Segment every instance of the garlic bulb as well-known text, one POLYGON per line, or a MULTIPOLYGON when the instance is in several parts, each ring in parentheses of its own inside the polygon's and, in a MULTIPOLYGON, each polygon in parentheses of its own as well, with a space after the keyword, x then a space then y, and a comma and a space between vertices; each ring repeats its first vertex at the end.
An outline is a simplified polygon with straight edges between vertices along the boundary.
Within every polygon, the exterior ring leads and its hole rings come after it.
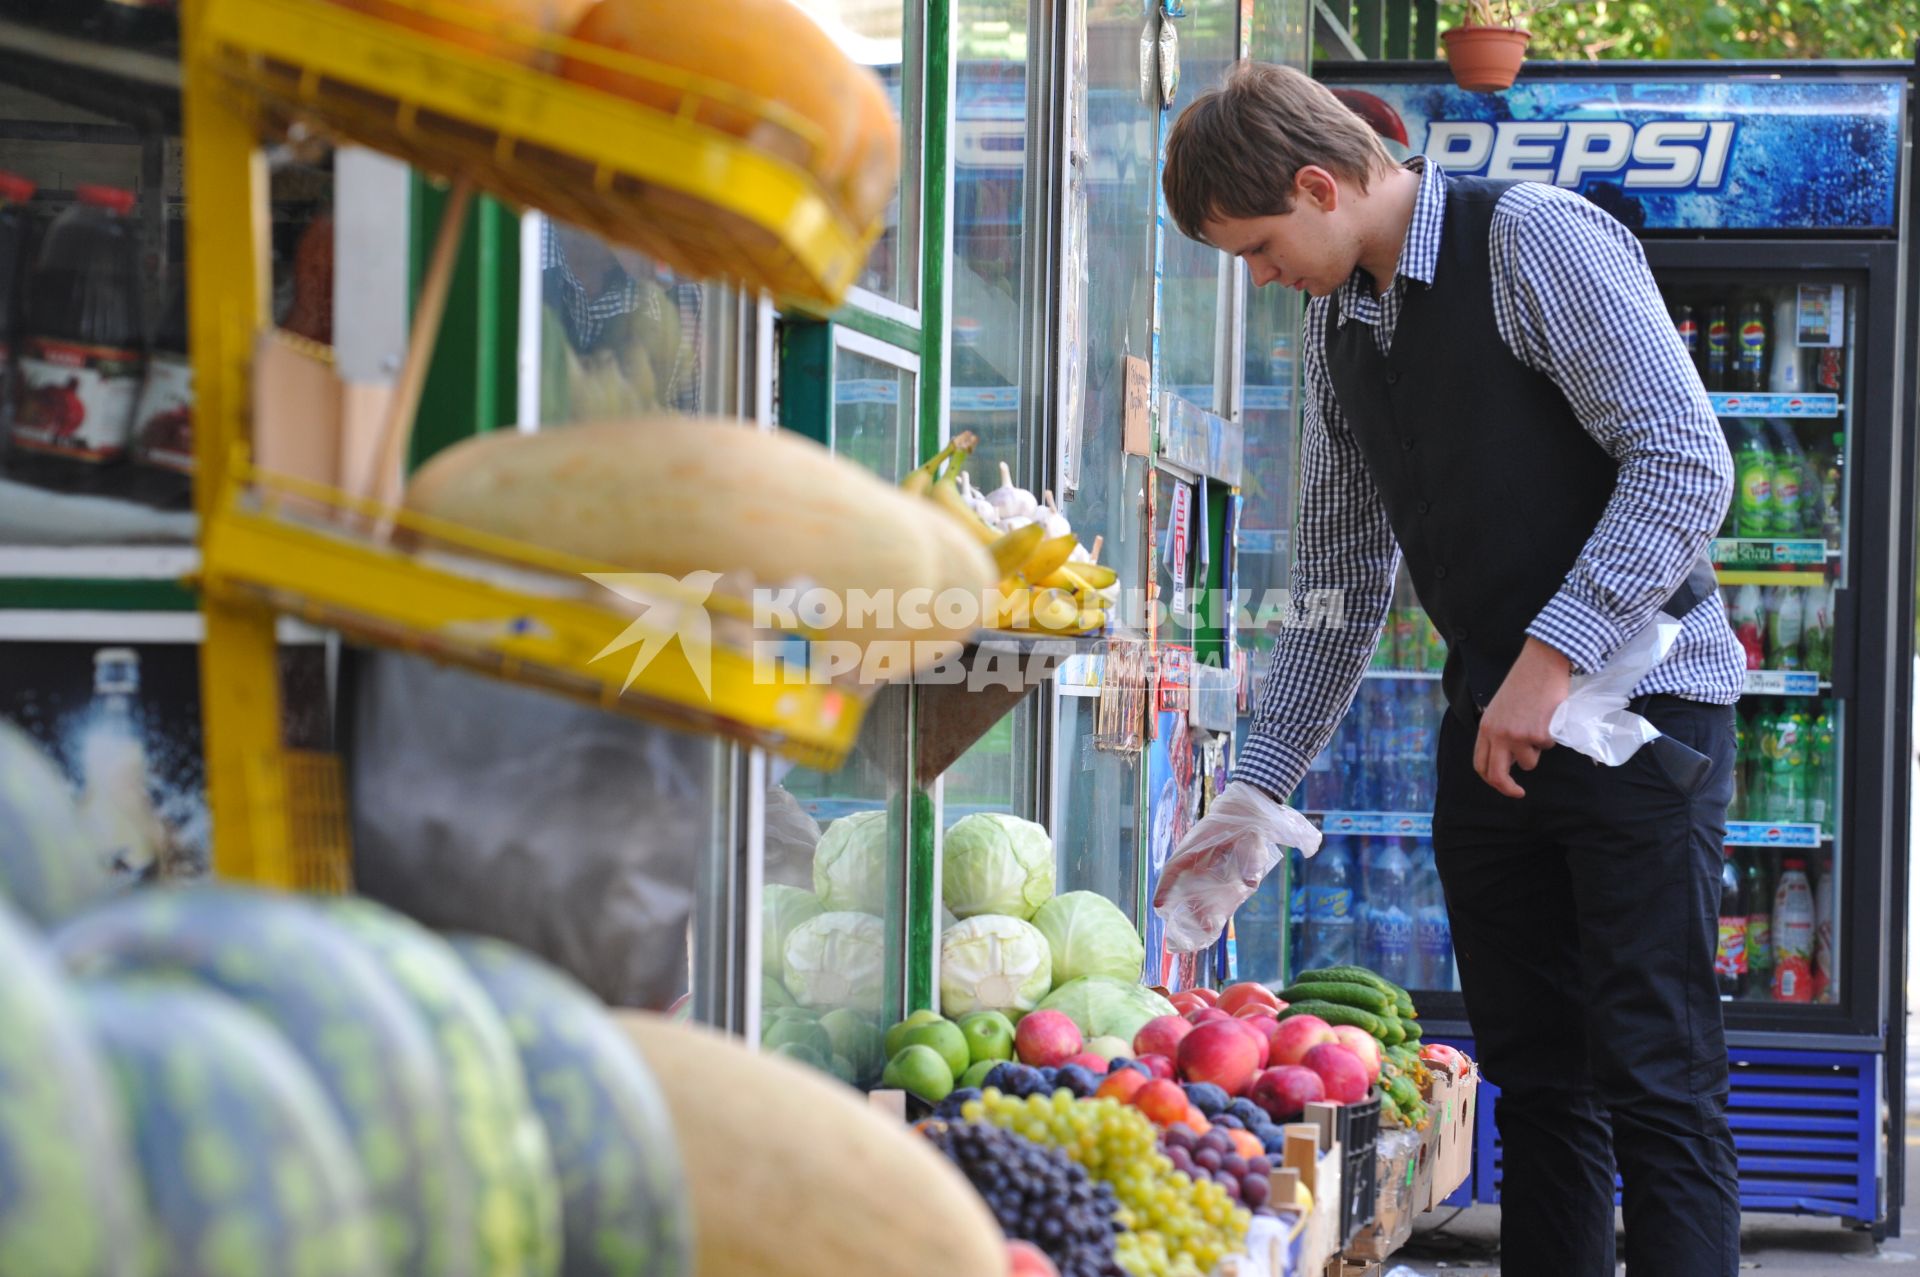
POLYGON ((1031 493, 1012 484, 1009 468, 1004 461, 999 466, 1003 484, 985 497, 993 506, 1003 520, 1015 517, 1027 518, 1030 522, 1040 505, 1031 493))
POLYGON ((1003 530, 1001 516, 992 503, 972 483, 969 475, 963 472, 958 478, 958 485, 963 498, 974 513, 990 526, 997 530, 1003 530))
POLYGON ((1044 495, 1044 506, 1035 511, 1035 516, 1045 527, 1047 537, 1050 539, 1073 534, 1071 524, 1058 509, 1051 490, 1045 490, 1044 495))

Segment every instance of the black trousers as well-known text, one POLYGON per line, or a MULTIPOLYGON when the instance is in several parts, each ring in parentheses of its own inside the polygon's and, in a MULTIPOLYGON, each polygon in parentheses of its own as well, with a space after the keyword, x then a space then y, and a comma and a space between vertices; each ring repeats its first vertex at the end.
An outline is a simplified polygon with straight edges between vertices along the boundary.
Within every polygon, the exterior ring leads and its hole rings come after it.
POLYGON ((1440 734, 1434 846, 1451 922, 1462 990, 1484 1074, 1501 1088, 1496 1114, 1503 1142, 1502 1271, 1510 1277, 1612 1277, 1616 1270, 1613 1200, 1616 1165, 1622 1181, 1627 1271, 1634 1277, 1734 1277, 1738 1268, 1739 1215, 1735 1153, 1726 1118, 1728 1063, 1714 972, 1720 873, 1734 758, 1733 710, 1661 695, 1635 704, 1672 742, 1642 748, 1623 766, 1606 768, 1562 746, 1549 750, 1532 773, 1515 771, 1526 798, 1510 800, 1484 783, 1473 769, 1474 730, 1450 713, 1440 734), (1698 764, 1674 740, 1707 757, 1698 764))

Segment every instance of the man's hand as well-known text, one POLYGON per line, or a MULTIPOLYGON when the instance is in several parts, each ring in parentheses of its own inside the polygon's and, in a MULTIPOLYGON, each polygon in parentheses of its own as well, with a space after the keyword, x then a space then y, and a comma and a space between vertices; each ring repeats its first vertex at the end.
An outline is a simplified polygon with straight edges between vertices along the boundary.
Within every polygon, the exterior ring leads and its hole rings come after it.
POLYGON ((1164 921, 1165 946, 1172 952, 1191 952, 1204 947, 1218 937, 1235 910, 1250 897, 1290 845, 1310 856, 1318 849, 1322 835, 1304 817, 1244 781, 1234 781, 1223 790, 1163 866, 1152 904, 1164 921))
POLYGON ((1568 658, 1553 648, 1530 637, 1480 721, 1474 756, 1475 770, 1485 782, 1504 795, 1522 799, 1526 793, 1510 774, 1514 765, 1531 772, 1542 754, 1554 745, 1549 729, 1553 713, 1568 697, 1571 673, 1568 658))

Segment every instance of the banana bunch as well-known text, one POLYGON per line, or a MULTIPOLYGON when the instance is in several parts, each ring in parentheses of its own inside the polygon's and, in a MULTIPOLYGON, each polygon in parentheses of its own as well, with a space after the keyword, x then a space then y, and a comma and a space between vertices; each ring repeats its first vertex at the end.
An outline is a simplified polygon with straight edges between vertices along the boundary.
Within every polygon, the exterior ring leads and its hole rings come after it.
POLYGON ((1048 491, 1044 504, 1013 484, 1005 463, 1001 464, 1001 487, 983 495, 959 467, 979 441, 972 432, 961 432, 948 446, 903 481, 906 491, 925 496, 951 513, 988 549, 1000 578, 987 597, 984 625, 992 629, 1075 635, 1097 633, 1105 629, 1108 609, 1118 601, 1117 573, 1097 561, 1097 553, 1082 547, 1048 491))

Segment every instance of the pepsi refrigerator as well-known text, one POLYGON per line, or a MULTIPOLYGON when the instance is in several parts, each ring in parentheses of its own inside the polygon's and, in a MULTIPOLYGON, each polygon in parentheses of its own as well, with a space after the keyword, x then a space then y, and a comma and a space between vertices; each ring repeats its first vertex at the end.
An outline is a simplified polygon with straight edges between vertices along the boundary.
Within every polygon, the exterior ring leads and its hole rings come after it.
MULTIPOLYGON (((1740 705, 1741 775, 1730 821, 1718 959, 1733 1065, 1731 1107, 1745 1209, 1836 1216, 1883 1235, 1897 1231, 1902 1178, 1905 928, 1914 562, 1912 195, 1908 161, 1913 69, 1902 64, 1530 64, 1516 87, 1494 95, 1459 90, 1441 63, 1322 64, 1316 72, 1402 156, 1423 152, 1452 173, 1555 183, 1582 192, 1637 232, 1682 338, 1692 346, 1736 461, 1738 493, 1713 551, 1727 607, 1751 666, 1740 705)), ((1471 1046, 1429 843, 1442 645, 1403 580, 1355 710, 1294 797, 1328 833, 1320 856, 1293 860, 1284 959, 1289 972, 1344 959, 1367 963, 1413 989, 1430 1039, 1471 1046)), ((1499 1201, 1502 1155, 1490 1103, 1481 1105, 1473 1176, 1455 1200, 1499 1201)), ((1243 938, 1273 919, 1246 917, 1243 938)))

